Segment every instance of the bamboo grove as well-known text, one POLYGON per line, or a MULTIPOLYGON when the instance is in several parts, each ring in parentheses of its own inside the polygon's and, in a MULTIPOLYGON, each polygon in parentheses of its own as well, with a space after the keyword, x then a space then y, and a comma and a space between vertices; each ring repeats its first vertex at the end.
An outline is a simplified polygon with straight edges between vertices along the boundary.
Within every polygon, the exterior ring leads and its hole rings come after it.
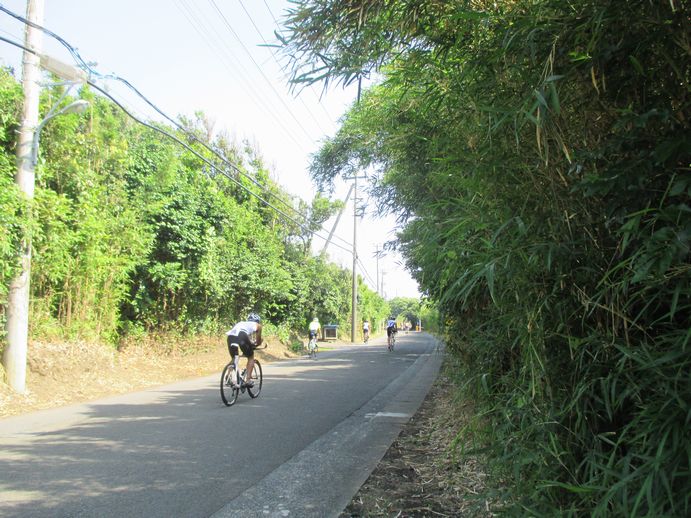
POLYGON ((327 187, 335 177, 366 168, 371 172, 370 188, 383 210, 399 215, 399 247, 425 294, 439 305, 448 349, 462 366, 457 373, 466 392, 477 404, 477 419, 462 432, 487 454, 493 478, 488 495, 497 510, 520 516, 687 516, 691 514, 691 353, 691 317, 689 249, 691 237, 689 126, 689 66, 691 50, 688 3, 683 0, 511 0, 304 0, 294 2, 283 36, 285 53, 292 58, 292 82, 297 88, 310 83, 347 84, 368 77, 374 81, 313 161, 313 177, 327 187))
MULTIPOLYGON (((9 281, 16 272, 19 240, 23 232, 31 233, 33 252, 31 278, 30 336, 34 339, 56 339, 117 344, 151 333, 216 334, 251 310, 260 311, 271 333, 287 341, 293 333, 303 334, 312 316, 349 328, 352 273, 310 252, 314 233, 341 205, 318 195, 310 205, 291 196, 272 180, 258 150, 229 140, 222 132, 213 137, 205 114, 179 118, 182 129, 159 126, 190 146, 189 151, 174 141, 131 120, 116 104, 84 87, 78 95, 91 103, 87 113, 63 115, 52 119, 42 132, 34 202, 26 204, 14 183, 16 136, 22 101, 22 88, 10 70, 1 70, 0 81, 0 303, 6 304, 9 281), (293 219, 284 218, 268 205, 281 206, 293 219)), ((360 280, 358 314, 378 323, 386 318, 389 304, 360 280)), ((63 94, 59 86, 42 92, 41 113, 45 114, 63 94)), ((0 309, 0 320, 4 327, 5 312, 0 309)), ((62 102, 68 104, 74 99, 68 95, 62 102)))

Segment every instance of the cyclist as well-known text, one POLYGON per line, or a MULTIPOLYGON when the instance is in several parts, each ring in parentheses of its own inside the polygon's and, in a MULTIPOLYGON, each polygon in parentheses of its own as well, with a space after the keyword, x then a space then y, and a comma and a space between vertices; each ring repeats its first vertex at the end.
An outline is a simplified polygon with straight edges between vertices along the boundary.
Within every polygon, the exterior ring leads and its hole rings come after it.
POLYGON ((368 320, 363 321, 363 338, 365 343, 369 342, 368 341, 369 335, 369 329, 370 325, 368 320))
POLYGON ((318 336, 318 334, 321 328, 320 323, 317 317, 315 316, 312 321, 309 325, 308 332, 309 330, 309 338, 310 342, 313 338, 316 340, 318 336))
POLYGON ((392 345, 393 336, 397 331, 397 327, 395 318, 391 315, 387 321, 387 336, 389 347, 393 346, 392 345))
POLYGON ((254 366, 254 349, 262 344, 262 328, 260 315, 253 312, 248 315, 246 320, 236 323, 231 330, 227 331, 227 343, 229 352, 233 361, 238 354, 238 347, 247 358, 247 363, 245 380, 241 380, 243 385, 250 388, 255 385, 251 378, 254 366))

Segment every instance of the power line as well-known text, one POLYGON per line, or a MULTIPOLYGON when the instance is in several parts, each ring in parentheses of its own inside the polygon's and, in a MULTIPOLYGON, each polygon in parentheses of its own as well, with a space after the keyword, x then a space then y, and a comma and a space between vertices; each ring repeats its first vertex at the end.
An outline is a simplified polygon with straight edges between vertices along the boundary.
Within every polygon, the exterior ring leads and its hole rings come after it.
POLYGON ((255 179, 244 172, 202 141, 172 118, 166 114, 155 105, 135 87, 128 81, 114 74, 105 75, 101 74, 90 66, 68 42, 55 33, 44 27, 34 23, 6 9, 0 5, 0 10, 4 11, 17 19, 42 31, 59 41, 86 70, 95 76, 106 79, 112 79, 121 82, 130 89, 160 115, 165 119, 190 138, 200 144, 209 151, 217 156, 229 167, 249 180, 296 214, 307 220, 305 216, 289 204, 274 194, 269 191, 255 179))
MULTIPOLYGON (((321 95, 317 94, 312 85, 308 86, 312 92, 315 96, 320 102, 317 103, 327 116, 329 120, 333 120, 332 116, 321 102, 321 95)), ((274 23, 279 30, 279 32, 281 28, 280 23, 267 3, 266 0, 262 0, 265 6, 274 21, 274 23)))
MULTIPOLYGON (((159 133, 160 133, 174 141, 196 156, 212 168, 216 168, 216 164, 213 163, 177 137, 159 127, 144 121, 135 116, 107 91, 90 79, 87 83, 113 102, 127 115, 140 124, 159 133)), ((245 186, 225 171, 226 170, 220 170, 223 175, 248 193, 296 225, 310 234, 320 238, 326 240, 323 236, 311 230, 282 211, 245 186)), ((214 150, 205 145, 205 147, 233 169, 247 177, 263 190, 265 189, 257 181, 246 175, 214 150)), ((4 41, 26 51, 38 55, 35 51, 23 45, 0 36, 0 40, 4 41)), ((142 98, 146 101, 160 113, 170 120, 169 117, 161 112, 143 96, 142 98)), ((188 136, 194 137, 197 142, 201 142, 195 137, 182 128, 183 133, 188 136)), ((348 252, 352 250, 334 243, 334 245, 348 252)), ((1 5, 0 10, 5 10, 1 5)), ((43 30, 40 26, 36 28, 43 30)))
MULTIPOLYGON (((179 4, 184 6, 187 11, 187 13, 183 11, 183 14, 191 24, 195 30, 197 30, 205 41, 205 42, 213 51, 214 44, 209 42, 211 38, 207 38, 206 32, 213 32, 221 42, 223 40, 215 29, 212 24, 206 23, 200 18, 204 15, 197 17, 190 7, 186 4, 184 0, 179 0, 179 4), (205 26, 209 28, 209 31, 204 31, 202 30, 205 26), (194 18, 194 20, 192 20, 186 15, 188 14, 194 18)), ((349 242, 336 234, 334 237, 349 246, 351 246, 349 242)), ((217 47, 227 56, 226 50, 223 44, 216 44, 217 47)), ((301 147, 301 146, 294 138, 290 132, 287 132, 292 139, 301 147)), ((288 207, 292 210, 301 215, 299 212, 292 207, 288 207)), ((258 30, 254 21, 250 18, 256 30, 258 30)), ((285 128, 281 123, 279 119, 278 121, 285 130, 285 128)), ((279 201, 284 204, 284 203, 279 197, 279 201)), ((322 225, 321 229, 326 231, 322 225)), ((273 111, 270 115, 275 115, 273 111)), ((170 121, 175 125, 175 121, 170 121)), ((264 105, 261 102, 257 104, 264 105)), ((261 37, 260 31, 258 31, 260 36, 261 37)), ((241 66, 239 67, 244 69, 245 69, 241 66)))
POLYGON ((233 28, 232 27, 223 13, 219 8, 214 0, 208 0, 220 15, 229 30, 240 44, 249 57, 250 59, 266 82, 290 115, 295 121, 298 126, 304 133, 308 139, 312 139, 311 135, 310 135, 288 106, 266 76, 261 68, 233 28))
POLYGON ((376 282, 375 282, 367 271, 364 265, 358 256, 357 261, 365 274, 365 275, 371 284, 371 285, 376 286, 376 282))
MULTIPOLYGON (((263 36, 251 15, 245 6, 242 0, 238 0, 242 8, 246 14, 258 35, 264 43, 266 47, 269 51, 275 63, 281 68, 281 65, 274 53, 274 52, 269 49, 269 44, 263 36)), ((322 133, 327 133, 321 126, 317 118, 303 100, 298 95, 297 99, 303 106, 307 112, 317 125, 322 133)))
MULTIPOLYGON (((199 153, 190 146, 172 134, 152 124, 146 122, 138 118, 132 114, 123 106, 109 93, 101 87, 89 79, 87 83, 116 104, 127 115, 140 124, 146 127, 164 135, 177 143, 193 154, 212 168, 217 169, 215 164, 199 153)), ((245 186, 226 171, 222 169, 220 171, 224 176, 254 197, 302 229, 313 235, 325 240, 325 238, 319 234, 311 230, 279 209, 245 186)), ((349 252, 351 250, 337 245, 342 249, 349 252)))
POLYGON ((245 177, 294 212, 305 219, 308 219, 293 207, 266 189, 255 179, 245 173, 205 143, 199 139, 176 121, 161 110, 128 81, 114 74, 105 75, 101 74, 90 66, 81 56, 76 49, 60 36, 45 27, 34 23, 0 5, 0 10, 22 22, 44 32, 58 41, 65 47, 79 64, 92 75, 105 79, 109 78, 121 82, 130 89, 161 116, 190 138, 200 144, 212 153, 219 157, 226 165, 245 177))
MULTIPOLYGON (((255 179, 241 170, 216 151, 161 110, 128 81, 114 74, 104 75, 95 70, 84 60, 76 49, 60 36, 47 28, 30 21, 0 5, 0 10, 22 22, 44 32, 61 43, 81 66, 91 74, 104 79, 108 78, 116 80, 122 83, 130 89, 161 116, 192 140, 198 143, 221 160, 224 164, 249 180, 263 191, 277 200, 286 207, 305 220, 307 220, 306 216, 270 191, 255 179)), ((160 130, 141 121, 132 115, 117 101, 99 87, 94 85, 129 115, 135 120, 160 132, 160 130)), ((324 238, 318 234, 289 218, 304 230, 323 239, 324 238)), ((26 50, 24 46, 2 38, 5 41, 26 50)), ((353 246, 342 238, 335 236, 349 246, 353 246)), ((344 250, 349 250, 334 243, 334 245, 344 250)), ((262 201, 273 208, 273 206, 264 200, 262 201)), ((205 158, 200 157, 206 162, 213 167, 205 158)))
MULTIPOLYGON (((0 4, 0 10, 23 23, 39 30, 45 33, 55 39, 65 47, 81 68, 87 71, 91 75, 105 79, 110 78, 122 83, 133 91, 152 108, 159 114, 190 138, 198 143, 217 156, 229 167, 245 177, 265 191, 302 218, 307 219, 304 215, 262 186, 253 178, 245 173, 194 135, 176 121, 163 112, 130 83, 126 80, 114 74, 105 75, 100 73, 91 66, 92 65, 82 58, 77 49, 70 44, 59 35, 47 28, 31 21, 18 14, 11 11, 0 4)), ((350 246, 353 246, 340 236, 335 236, 339 239, 350 246)))
MULTIPOLYGON (((228 70, 232 77, 238 77, 244 82, 247 75, 246 71, 240 61, 234 59, 231 53, 224 44, 224 40, 212 25, 203 20, 195 14, 190 6, 182 0, 179 0, 178 5, 183 15, 199 35, 212 52, 220 51, 221 62, 228 70), (212 33, 216 35, 217 41, 213 41, 211 37, 212 33), (243 73, 239 74, 236 72, 239 68, 243 73), (210 29, 207 31, 203 30, 206 28, 210 29)), ((295 137, 291 131, 284 125, 282 119, 276 115, 276 110, 267 108, 265 99, 260 99, 255 92, 251 85, 246 84, 245 91, 266 114, 274 120, 288 138, 293 141, 305 154, 307 152, 302 145, 295 137)))

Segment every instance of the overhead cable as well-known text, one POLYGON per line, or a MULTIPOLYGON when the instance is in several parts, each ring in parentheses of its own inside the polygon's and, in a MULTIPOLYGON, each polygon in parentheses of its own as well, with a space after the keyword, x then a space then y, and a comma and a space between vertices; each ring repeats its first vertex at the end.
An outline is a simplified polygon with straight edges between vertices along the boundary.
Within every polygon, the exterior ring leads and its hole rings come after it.
POLYGON ((276 95, 287 111, 295 121, 296 123, 308 138, 308 140, 312 138, 302 124, 282 98, 278 92, 266 76, 261 68, 247 48, 229 22, 214 0, 209 0, 212 5, 220 15, 226 26, 240 44, 261 75, 276 95))
MULTIPOLYGON (((161 128, 140 119, 131 113, 107 91, 90 79, 87 83, 113 102, 128 116, 140 124, 146 127, 164 135, 177 143, 193 154, 212 168, 217 169, 216 165, 177 137, 161 128)), ((232 182, 263 203, 308 233, 325 240, 326 238, 297 221, 267 201, 227 173, 225 170, 221 169, 221 173, 232 182)), ((4 41, 35 55, 39 55, 36 51, 16 42, 12 41, 0 36, 0 40, 4 41)), ((227 164, 227 160, 212 149, 205 146, 227 164)), ((334 245, 350 253, 352 249, 344 247, 334 243, 334 245)), ((263 188, 256 180, 252 180, 258 185, 263 188)), ((240 171, 234 165, 233 169, 240 171)), ((187 135, 187 131, 183 132, 187 135)))
MULTIPOLYGON (((249 19, 252 25, 259 36, 264 43, 266 47, 269 51, 275 63, 282 69, 282 66, 276 57, 274 52, 269 48, 270 46, 262 34, 247 8, 245 6, 242 0, 238 0, 242 8, 249 19)), ((298 101, 302 104, 305 109, 312 119, 317 125, 319 129, 322 133, 327 133, 321 126, 319 121, 310 109, 306 104, 303 99, 297 96, 298 101)))
MULTIPOLYGON (((203 19, 201 13, 199 16, 193 11, 192 7, 183 0, 178 0, 177 4, 183 15, 198 34, 211 51, 215 53, 220 52, 221 61, 228 70, 232 77, 239 77, 244 84, 245 80, 246 73, 241 62, 234 58, 233 54, 224 44, 224 39, 208 21, 203 19), (237 74, 238 69, 245 73, 237 74), (211 38, 214 34, 217 39, 211 38)), ((307 152, 301 143, 285 125, 277 113, 273 106, 267 107, 267 99, 261 99, 250 85, 247 82, 244 89, 247 94, 254 99, 257 105, 264 110, 265 114, 273 119, 287 137, 306 154, 307 152)))

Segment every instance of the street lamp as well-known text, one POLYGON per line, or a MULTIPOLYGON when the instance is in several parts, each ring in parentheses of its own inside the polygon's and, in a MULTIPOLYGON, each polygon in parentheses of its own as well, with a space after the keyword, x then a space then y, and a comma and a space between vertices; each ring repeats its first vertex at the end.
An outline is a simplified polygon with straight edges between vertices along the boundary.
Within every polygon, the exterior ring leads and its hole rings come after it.
POLYGON ((31 156, 31 164, 34 168, 37 163, 40 133, 46 123, 55 117, 62 114, 73 113, 83 113, 89 105, 88 101, 80 99, 72 102, 56 112, 55 111, 56 106, 53 107, 42 121, 37 126, 34 131, 32 143, 31 156))

